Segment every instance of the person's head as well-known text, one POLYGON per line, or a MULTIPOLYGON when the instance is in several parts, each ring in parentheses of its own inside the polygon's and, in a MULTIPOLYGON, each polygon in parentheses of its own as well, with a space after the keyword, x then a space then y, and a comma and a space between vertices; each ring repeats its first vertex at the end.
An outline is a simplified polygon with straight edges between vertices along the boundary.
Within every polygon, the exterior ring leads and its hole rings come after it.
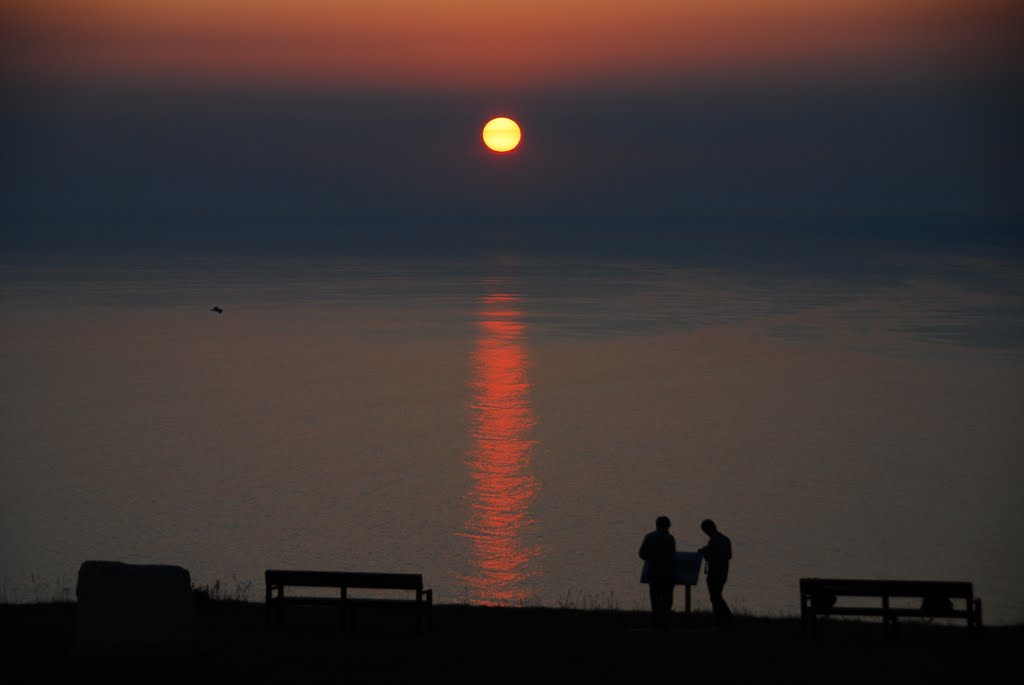
POLYGON ((666 516, 659 516, 656 520, 656 528, 659 530, 666 531, 670 528, 671 524, 670 519, 666 516))
POLYGON ((710 519, 706 519, 702 521, 700 528, 703 532, 709 536, 718 531, 715 523, 710 519))

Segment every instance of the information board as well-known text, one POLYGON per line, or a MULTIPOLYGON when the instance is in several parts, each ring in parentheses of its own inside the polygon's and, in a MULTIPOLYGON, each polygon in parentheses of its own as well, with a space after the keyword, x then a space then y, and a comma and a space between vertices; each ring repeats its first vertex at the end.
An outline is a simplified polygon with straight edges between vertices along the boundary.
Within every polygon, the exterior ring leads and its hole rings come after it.
MULTIPOLYGON (((698 552, 676 552, 676 556, 674 572, 674 580, 676 585, 696 585, 699 578, 701 564, 703 556, 698 552)), ((642 569, 640 583, 648 583, 648 563, 645 561, 642 569)))

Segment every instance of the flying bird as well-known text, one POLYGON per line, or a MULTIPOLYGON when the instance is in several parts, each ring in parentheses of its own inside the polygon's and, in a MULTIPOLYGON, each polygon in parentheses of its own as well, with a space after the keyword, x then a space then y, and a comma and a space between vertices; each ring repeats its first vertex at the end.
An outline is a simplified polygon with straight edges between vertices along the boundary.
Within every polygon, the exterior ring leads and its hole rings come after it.
POLYGON ((210 311, 220 313, 224 312, 223 311, 219 306, 215 306, 210 309, 210 311))

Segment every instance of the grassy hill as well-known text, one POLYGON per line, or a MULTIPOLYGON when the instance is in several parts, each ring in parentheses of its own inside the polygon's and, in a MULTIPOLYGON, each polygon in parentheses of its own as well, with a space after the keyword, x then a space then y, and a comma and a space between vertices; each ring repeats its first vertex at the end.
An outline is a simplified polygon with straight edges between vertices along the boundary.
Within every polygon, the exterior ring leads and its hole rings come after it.
POLYGON ((988 627, 978 636, 969 635, 964 626, 906 622, 895 638, 884 639, 880 622, 836 620, 821 621, 816 637, 802 637, 798 619, 739 616, 729 632, 714 630, 709 614, 676 614, 672 632, 652 633, 647 612, 584 609, 506 608, 436 605, 433 630, 418 634, 413 631, 411 615, 382 611, 359 615, 354 631, 340 632, 334 611, 324 608, 292 611, 283 628, 267 628, 262 603, 200 599, 195 602, 192 654, 181 657, 85 657, 77 655, 75 603, 0 605, 0 623, 5 664, 25 664, 33 678, 69 677, 86 681, 181 682, 386 682, 425 678, 434 681, 516 682, 597 679, 602 683, 666 677, 671 681, 824 683, 839 682, 996 682, 1005 668, 1015 672, 1024 636, 1024 626, 988 627))

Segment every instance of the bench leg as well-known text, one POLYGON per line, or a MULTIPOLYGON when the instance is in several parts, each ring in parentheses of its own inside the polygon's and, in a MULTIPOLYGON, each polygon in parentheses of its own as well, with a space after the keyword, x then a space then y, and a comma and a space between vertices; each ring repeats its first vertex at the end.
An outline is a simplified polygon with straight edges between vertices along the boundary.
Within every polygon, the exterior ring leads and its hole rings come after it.
POLYGON ((280 601, 283 596, 283 587, 277 587, 277 595, 276 600, 273 593, 273 586, 268 586, 265 592, 265 612, 266 624, 269 628, 274 623, 273 618, 276 604, 277 625, 282 627, 284 620, 283 614, 284 610, 284 602, 280 601))
POLYGON ((802 598, 801 603, 801 634, 806 637, 811 635, 816 634, 817 620, 817 613, 806 598, 802 598))
POLYGON ((272 590, 270 585, 267 585, 265 591, 265 611, 266 625, 267 627, 271 626, 272 620, 272 590))
POLYGON ((888 595, 883 595, 883 612, 882 616, 883 620, 883 637, 888 639, 891 619, 889 612, 889 599, 888 595))
POLYGON ((424 600, 418 600, 416 606, 416 631, 421 632, 425 629, 432 632, 432 602, 424 600))

